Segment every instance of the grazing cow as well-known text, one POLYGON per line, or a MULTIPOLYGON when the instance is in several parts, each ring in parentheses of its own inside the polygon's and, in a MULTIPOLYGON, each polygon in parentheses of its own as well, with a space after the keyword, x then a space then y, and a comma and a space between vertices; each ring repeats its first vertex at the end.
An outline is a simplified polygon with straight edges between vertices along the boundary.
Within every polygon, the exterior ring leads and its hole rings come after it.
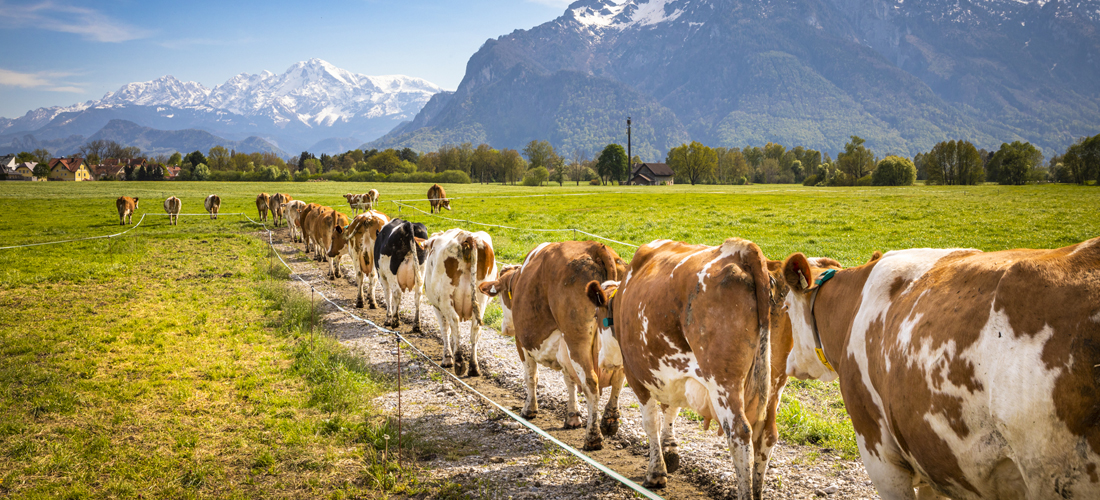
POLYGON ((316 203, 309 203, 299 211, 299 223, 301 231, 302 239, 304 246, 304 250, 307 254, 312 251, 314 244, 311 239, 312 233, 310 229, 310 222, 312 221, 310 214, 322 208, 322 206, 316 203))
POLYGON ((174 196, 167 198, 164 202, 164 208, 169 216, 170 225, 178 225, 178 216, 181 211, 182 203, 180 199, 174 196))
POLYGON ((138 207, 138 197, 133 197, 121 196, 116 201, 116 206, 120 219, 120 225, 132 224, 132 216, 138 207))
POLYGON ((605 370, 601 365, 606 361, 618 359, 619 354, 614 345, 602 345, 597 330, 596 318, 597 308, 587 296, 587 285, 593 281, 601 282, 620 279, 626 270, 625 263, 612 249, 600 243, 588 241, 568 241, 555 243, 542 243, 528 254, 522 265, 504 267, 497 281, 484 281, 478 288, 489 296, 500 296, 504 311, 503 334, 515 337, 520 359, 524 363, 527 397, 521 415, 529 419, 538 415, 538 404, 536 391, 539 364, 562 371, 567 393, 567 411, 564 428, 579 428, 582 423, 576 404, 577 387, 584 392, 588 409, 585 450, 602 450, 602 431, 613 435, 618 425, 608 425, 607 421, 597 426, 600 390, 615 381, 619 383, 605 413, 617 414, 617 409, 610 406, 621 385, 622 375, 612 376, 614 369, 605 370))
MULTIPOLYGON (((780 395, 787 379, 784 368, 791 343, 790 324, 780 304, 789 289, 780 282, 781 262, 767 260, 755 243, 733 237, 716 247, 660 240, 644 245, 636 252, 627 275, 609 302, 614 333, 621 350, 627 380, 642 404, 643 423, 650 445, 645 485, 651 488, 665 487, 668 474, 678 469, 679 457, 674 421, 681 407, 690 407, 703 417, 705 427, 715 420, 726 437, 737 476, 739 499, 761 498, 770 454, 778 438, 775 420, 780 395)), ((818 259, 823 264, 836 264, 831 259, 818 259)))
POLYGON ((206 211, 211 215, 211 219, 216 219, 220 206, 221 201, 219 195, 212 194, 207 197, 204 202, 204 206, 206 211))
POLYGON ((365 194, 345 194, 344 196, 353 210, 353 215, 358 213, 360 211, 368 211, 373 210, 378 199, 378 190, 372 189, 365 194))
POLYGON ((862 266, 838 271, 821 270, 796 252, 783 265, 784 278, 793 291, 786 299, 793 330, 793 347, 785 371, 795 377, 838 381, 855 430, 862 460, 880 495, 886 499, 942 498, 971 499, 1100 499, 1100 284, 1100 242, 1099 238, 1052 251, 1020 249, 986 253, 970 249, 916 249, 893 251, 862 266))
POLYGON ((266 222, 268 218, 270 196, 267 193, 263 192, 257 196, 256 201, 256 205, 258 210, 260 222, 266 222))
POLYGON ((465 362, 459 354, 459 321, 470 321, 470 339, 471 351, 468 376, 479 376, 480 370, 477 354, 477 348, 484 309, 490 298, 476 288, 481 282, 497 280, 497 274, 491 236, 484 232, 471 233, 461 229, 452 229, 433 235, 425 244, 428 253, 425 269, 425 295, 437 316, 444 347, 443 367, 455 366, 456 375, 464 375, 465 362))
POLYGON ((429 188, 427 196, 431 206, 431 213, 442 212, 442 209, 452 210, 450 204, 450 200, 446 198, 446 194, 442 186, 435 184, 429 188))
POLYGON ((380 231, 390 220, 385 214, 375 211, 368 211, 353 218, 347 227, 336 226, 330 246, 329 257, 335 256, 333 252, 338 252, 346 246, 348 254, 356 274, 358 291, 356 308, 364 308, 364 280, 366 279, 366 289, 368 294, 370 307, 376 309, 376 303, 374 291, 377 275, 374 264, 375 260, 374 247, 380 231))
POLYGON ((399 324, 399 307, 404 292, 413 292, 415 297, 414 310, 413 332, 420 332, 419 307, 423 284, 422 266, 426 256, 422 243, 428 236, 427 229, 423 224, 410 222, 396 218, 385 225, 379 233, 374 245, 375 268, 379 275, 383 290, 387 308, 385 326, 397 328, 399 324))
POLYGON ((300 200, 293 200, 285 204, 285 215, 289 230, 292 242, 298 242, 302 241, 302 234, 301 221, 300 217, 302 210, 306 207, 306 203, 300 200))
POLYGON ((279 221, 284 218, 285 208, 285 204, 293 200, 291 196, 284 193, 277 193, 269 197, 269 207, 275 228, 279 226, 279 221))

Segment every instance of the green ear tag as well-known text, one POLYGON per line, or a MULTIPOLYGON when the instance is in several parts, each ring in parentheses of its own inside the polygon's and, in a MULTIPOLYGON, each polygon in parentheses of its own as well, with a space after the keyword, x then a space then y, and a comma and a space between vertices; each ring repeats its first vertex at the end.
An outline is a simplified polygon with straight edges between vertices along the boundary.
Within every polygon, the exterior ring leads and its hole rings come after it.
POLYGON ((836 273, 836 269, 828 269, 820 274, 818 278, 815 281, 815 285, 821 285, 825 282, 832 278, 836 273))
POLYGON ((613 319, 609 317, 603 319, 603 326, 605 327, 609 327, 613 325, 613 319))

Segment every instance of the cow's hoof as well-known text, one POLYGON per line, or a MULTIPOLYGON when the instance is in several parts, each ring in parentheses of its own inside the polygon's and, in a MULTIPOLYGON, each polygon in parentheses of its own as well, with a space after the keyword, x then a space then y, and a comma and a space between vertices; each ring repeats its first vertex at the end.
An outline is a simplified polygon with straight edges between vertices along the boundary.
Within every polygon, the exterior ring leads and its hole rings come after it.
POLYGON ((609 413, 604 415, 605 416, 601 419, 600 428, 603 435, 608 436, 612 436, 616 435, 619 428, 619 420, 617 412, 613 415, 609 413))
POLYGON ((410 332, 413 333, 421 333, 421 329, 419 325, 415 325, 411 328, 410 332))
POLYGON ((564 422, 564 429, 573 429, 578 428, 583 426, 583 422, 580 417, 580 412, 573 412, 568 414, 564 422))
POLYGON ((453 362, 449 360, 445 359, 440 365, 440 367, 445 368, 450 368, 454 366, 453 362))
POLYGON ((462 376, 466 373, 467 369, 467 361, 464 352, 460 349, 455 353, 454 358, 454 372, 456 376, 462 376))
POLYGON ((664 452, 664 458, 666 469, 668 473, 673 473, 677 471, 679 467, 680 463, 680 457, 677 451, 674 448, 673 450, 664 452))
POLYGON ((470 367, 469 367, 467 375, 470 377, 475 377, 480 376, 480 371, 477 365, 472 363, 470 367))
POLYGON ((662 473, 655 473, 651 475, 647 475, 646 479, 643 484, 643 487, 650 489, 662 489, 666 487, 667 479, 666 474, 662 473))
POLYGON ((355 307, 361 309, 364 307, 364 302, 361 300, 363 299, 358 299, 355 307))
POLYGON ((602 440, 601 436, 595 436, 597 437, 586 439, 586 440, 581 450, 588 451, 597 451, 603 449, 602 440))
POLYGON ((377 305, 374 303, 370 303, 369 305, 370 309, 377 309, 377 305))
POLYGON ((535 410, 531 410, 533 411, 522 411, 519 415, 525 419, 530 420, 531 420, 537 417, 539 411, 535 410))

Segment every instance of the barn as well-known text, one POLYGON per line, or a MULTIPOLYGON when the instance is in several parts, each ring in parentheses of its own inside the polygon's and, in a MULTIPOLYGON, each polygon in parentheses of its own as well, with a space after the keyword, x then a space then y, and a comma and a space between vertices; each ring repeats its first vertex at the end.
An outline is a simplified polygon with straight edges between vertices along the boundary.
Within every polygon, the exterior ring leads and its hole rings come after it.
POLYGON ((664 163, 639 163, 634 165, 628 184, 633 185, 674 185, 674 173, 670 167, 664 163))

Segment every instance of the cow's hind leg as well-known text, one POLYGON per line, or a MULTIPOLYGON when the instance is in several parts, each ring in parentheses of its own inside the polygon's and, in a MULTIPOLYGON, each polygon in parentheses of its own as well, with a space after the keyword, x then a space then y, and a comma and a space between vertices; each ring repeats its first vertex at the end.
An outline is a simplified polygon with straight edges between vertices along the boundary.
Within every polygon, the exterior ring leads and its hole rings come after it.
POLYGON ((537 396, 538 370, 538 365, 535 359, 530 355, 525 355, 520 347, 517 346, 520 352, 520 356, 523 362, 524 366, 525 383, 527 391, 525 403, 524 407, 521 412, 521 416, 529 420, 536 417, 539 410, 537 396))
POLYGON ((451 333, 448 319, 441 310, 433 305, 433 310, 436 315, 439 327, 442 345, 444 350, 442 362, 440 366, 446 368, 452 367, 454 363, 454 354, 452 350, 450 339, 451 333))
POLYGON ((620 367, 615 369, 610 378, 611 386, 611 392, 600 423, 600 430, 604 436, 612 436, 616 435, 619 428, 620 418, 618 399, 622 389, 625 376, 624 370, 620 367))
POLYGON ((568 429, 573 429, 581 427, 583 423, 577 410, 577 389, 574 379, 570 374, 568 368, 563 366, 562 375, 566 387, 567 399, 566 416, 563 424, 563 428, 568 429))
POLYGON ((470 360, 468 376, 473 377, 480 375, 480 370, 478 358, 478 344, 480 336, 481 320, 480 316, 475 313, 474 317, 470 321, 470 360))
POLYGON ((413 326, 410 332, 419 333, 421 332, 420 317, 420 309, 421 295, 422 291, 420 286, 416 286, 413 292, 414 297, 413 312, 413 326))
POLYGON ((712 405, 717 409, 718 419, 727 435, 728 444, 733 464, 737 475, 738 500, 751 500, 753 493, 753 466, 754 460, 752 430, 742 410, 742 402, 736 398, 731 398, 728 405, 736 411, 723 407, 716 401, 712 400, 712 405))
POLYGON ((645 480, 642 486, 652 489, 665 488, 667 481, 667 472, 662 452, 660 439, 661 429, 661 416, 660 405, 656 399, 652 397, 644 403, 641 410, 644 429, 646 433, 649 445, 649 458, 645 480))
POLYGON ((663 430, 661 438, 662 454, 665 461, 666 467, 668 473, 673 473, 677 471, 679 467, 680 458, 678 450, 678 442, 675 431, 675 422, 679 411, 679 407, 662 405, 663 419, 663 430))

